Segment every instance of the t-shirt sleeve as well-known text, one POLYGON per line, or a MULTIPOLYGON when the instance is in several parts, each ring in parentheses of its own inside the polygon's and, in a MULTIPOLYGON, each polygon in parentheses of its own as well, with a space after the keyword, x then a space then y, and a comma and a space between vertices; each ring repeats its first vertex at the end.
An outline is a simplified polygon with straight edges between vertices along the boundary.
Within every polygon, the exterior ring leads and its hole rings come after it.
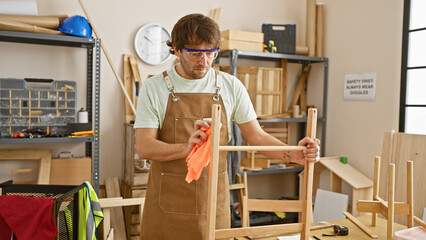
POLYGON ((232 116, 232 120, 233 120, 238 124, 242 124, 256 119, 257 117, 255 110, 251 101, 248 93, 241 81, 236 78, 235 79, 234 83, 235 105, 234 110, 232 116))
POLYGON ((147 79, 142 85, 139 94, 135 121, 134 128, 159 128, 159 114, 157 110, 158 100, 157 94, 153 87, 151 87, 150 81, 151 79, 147 79))

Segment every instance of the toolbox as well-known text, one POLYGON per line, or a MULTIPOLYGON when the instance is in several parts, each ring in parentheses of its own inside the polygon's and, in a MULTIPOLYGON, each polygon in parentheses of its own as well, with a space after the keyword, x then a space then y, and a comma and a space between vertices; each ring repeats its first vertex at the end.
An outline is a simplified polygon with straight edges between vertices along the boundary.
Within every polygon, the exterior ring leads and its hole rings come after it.
POLYGON ((266 23, 262 25, 262 33, 264 33, 264 44, 266 48, 270 52, 272 47, 276 47, 276 50, 273 50, 274 52, 290 54, 295 54, 296 44, 296 24, 268 24, 266 23))
POLYGON ((67 123, 76 123, 76 96, 77 86, 75 81, 44 79, 30 79, 0 78, 0 123, 1 137, 11 137, 15 134, 22 133, 24 130, 35 129, 40 133, 50 133, 50 135, 62 135, 66 133, 67 123))

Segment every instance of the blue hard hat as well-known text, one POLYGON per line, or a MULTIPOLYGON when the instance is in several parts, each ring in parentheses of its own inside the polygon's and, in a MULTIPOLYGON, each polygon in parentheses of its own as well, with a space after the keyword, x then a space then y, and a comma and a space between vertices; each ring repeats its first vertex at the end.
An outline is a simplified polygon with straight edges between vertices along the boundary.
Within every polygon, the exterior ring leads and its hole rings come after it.
POLYGON ((58 29, 60 31, 68 34, 87 38, 91 38, 92 33, 92 29, 87 19, 84 17, 78 15, 74 15, 74 16, 69 17, 64 20, 61 25, 58 29))

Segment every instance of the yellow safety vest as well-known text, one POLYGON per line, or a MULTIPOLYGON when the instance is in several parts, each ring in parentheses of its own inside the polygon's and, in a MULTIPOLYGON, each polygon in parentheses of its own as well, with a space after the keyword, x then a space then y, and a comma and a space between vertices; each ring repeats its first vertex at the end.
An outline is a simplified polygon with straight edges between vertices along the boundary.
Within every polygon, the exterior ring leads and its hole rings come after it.
POLYGON ((96 239, 96 231, 103 219, 103 215, 97 195, 90 183, 86 181, 84 184, 87 186, 79 191, 79 229, 79 240, 92 240, 96 239))

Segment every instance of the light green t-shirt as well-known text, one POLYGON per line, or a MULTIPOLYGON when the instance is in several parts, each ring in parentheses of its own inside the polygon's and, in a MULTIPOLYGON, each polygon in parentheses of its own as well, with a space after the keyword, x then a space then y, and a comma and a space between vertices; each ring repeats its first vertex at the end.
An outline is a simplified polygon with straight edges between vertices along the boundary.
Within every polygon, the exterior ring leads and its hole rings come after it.
MULTIPOLYGON (((169 92, 162 74, 159 74, 144 81, 139 94, 136 117, 135 121, 134 128, 156 128, 161 129, 165 116, 168 102, 169 92)), ((219 93, 222 97, 226 112, 229 132, 231 128, 230 125, 232 120, 239 124, 245 123, 253 120, 257 117, 247 91, 243 84, 234 76, 223 72, 219 72, 221 80, 221 89, 219 93)), ((181 77, 176 71, 175 66, 167 71, 174 88, 174 93, 214 93, 216 80, 215 74, 215 70, 211 68, 207 73, 203 79, 186 79, 181 77)))

